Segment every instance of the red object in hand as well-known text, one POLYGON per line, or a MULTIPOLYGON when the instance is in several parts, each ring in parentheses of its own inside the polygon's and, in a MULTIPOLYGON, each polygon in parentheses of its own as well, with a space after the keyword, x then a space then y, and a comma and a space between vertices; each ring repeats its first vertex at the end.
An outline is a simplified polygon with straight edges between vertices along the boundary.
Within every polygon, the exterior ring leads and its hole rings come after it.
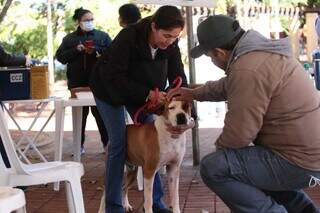
POLYGON ((87 48, 93 48, 94 47, 94 43, 93 40, 88 40, 84 41, 84 46, 87 48))

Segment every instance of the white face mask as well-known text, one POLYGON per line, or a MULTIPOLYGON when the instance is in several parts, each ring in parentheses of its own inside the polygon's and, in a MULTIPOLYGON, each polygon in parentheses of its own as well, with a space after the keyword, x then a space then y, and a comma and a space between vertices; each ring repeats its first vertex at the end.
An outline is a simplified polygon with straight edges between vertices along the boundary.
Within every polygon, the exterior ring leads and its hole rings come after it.
POLYGON ((88 32, 93 30, 95 26, 94 25, 93 21, 83 21, 85 22, 80 22, 80 28, 85 31, 88 32))

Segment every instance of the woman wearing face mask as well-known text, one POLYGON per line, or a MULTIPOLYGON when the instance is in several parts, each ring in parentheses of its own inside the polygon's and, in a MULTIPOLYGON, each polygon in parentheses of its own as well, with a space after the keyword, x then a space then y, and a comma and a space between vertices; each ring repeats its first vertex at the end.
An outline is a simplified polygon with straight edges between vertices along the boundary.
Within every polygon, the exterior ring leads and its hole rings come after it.
MULTIPOLYGON (((68 88, 71 93, 71 97, 75 97, 75 93, 82 90, 89 90, 89 80, 92 69, 98 58, 111 42, 109 35, 107 33, 94 29, 94 20, 92 12, 82 8, 76 9, 72 18, 78 26, 75 31, 65 36, 61 44, 56 53, 56 59, 63 64, 67 64, 67 74, 68 88)), ((108 142, 108 136, 102 120, 96 107, 92 106, 91 111, 96 120, 104 148, 105 148, 108 142)), ((86 119, 89 111, 89 107, 83 107, 83 111, 81 143, 81 153, 84 153, 83 145, 85 138, 85 133, 86 119)))

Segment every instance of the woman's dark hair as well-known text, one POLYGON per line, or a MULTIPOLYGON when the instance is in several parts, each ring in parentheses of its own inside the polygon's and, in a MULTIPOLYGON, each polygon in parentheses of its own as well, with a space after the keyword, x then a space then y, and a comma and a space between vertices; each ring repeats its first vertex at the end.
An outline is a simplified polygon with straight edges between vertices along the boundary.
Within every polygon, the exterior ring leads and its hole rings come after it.
POLYGON ((81 7, 77 9, 74 11, 74 14, 72 18, 74 21, 80 21, 83 15, 87 14, 88 13, 92 13, 90 10, 84 9, 81 7))
MULTIPOLYGON (((233 50, 236 45, 242 36, 245 32, 245 30, 241 29, 240 30, 240 31, 229 43, 224 45, 218 48, 224 49, 229 51, 233 50)), ((233 31, 239 30, 237 29, 240 28, 239 22, 238 21, 234 21, 233 26, 232 25, 233 31)))
POLYGON ((152 17, 151 21, 156 24, 155 25, 156 29, 161 29, 168 30, 179 27, 182 28, 184 28, 185 21, 180 11, 177 7, 173 6, 166 5, 161 7, 156 11, 152 17))
POLYGON ((125 4, 120 7, 118 12, 121 19, 125 24, 130 25, 128 24, 133 24, 140 20, 141 18, 141 14, 139 9, 135 4, 129 3, 127 4, 125 4))

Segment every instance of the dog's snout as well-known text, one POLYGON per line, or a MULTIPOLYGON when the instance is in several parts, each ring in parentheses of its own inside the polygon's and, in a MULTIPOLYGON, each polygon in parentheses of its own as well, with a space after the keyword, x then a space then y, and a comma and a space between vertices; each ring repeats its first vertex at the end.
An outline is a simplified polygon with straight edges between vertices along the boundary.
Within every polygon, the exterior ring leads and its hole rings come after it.
POLYGON ((180 125, 187 124, 187 119, 185 114, 184 113, 180 113, 176 115, 177 121, 177 125, 180 125))

